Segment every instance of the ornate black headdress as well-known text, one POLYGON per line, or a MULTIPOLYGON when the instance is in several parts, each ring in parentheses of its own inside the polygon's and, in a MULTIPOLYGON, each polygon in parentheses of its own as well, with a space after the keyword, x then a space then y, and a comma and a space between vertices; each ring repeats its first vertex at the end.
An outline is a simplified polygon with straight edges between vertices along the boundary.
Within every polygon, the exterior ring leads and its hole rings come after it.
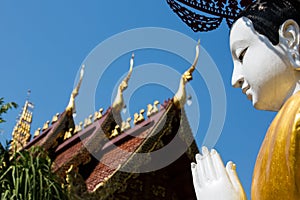
POLYGON ((234 20, 242 10, 252 3, 257 0, 239 0, 241 1, 235 0, 166 0, 170 7, 192 30, 196 32, 201 31, 210 31, 218 28, 221 23, 224 18, 230 28, 234 20), (212 16, 205 16, 195 12, 191 10, 193 9, 200 12, 205 13, 212 16))

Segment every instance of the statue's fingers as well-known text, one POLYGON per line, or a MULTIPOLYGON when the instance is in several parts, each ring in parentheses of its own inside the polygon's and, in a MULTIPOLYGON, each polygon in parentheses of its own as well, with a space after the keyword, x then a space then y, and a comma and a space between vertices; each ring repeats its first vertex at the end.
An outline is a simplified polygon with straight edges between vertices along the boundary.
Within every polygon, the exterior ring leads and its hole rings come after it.
POLYGON ((211 158, 211 155, 207 147, 203 146, 202 149, 204 165, 204 167, 206 174, 208 180, 211 181, 216 180, 216 175, 215 168, 213 164, 213 162, 211 158))
POLYGON ((193 182, 195 190, 196 191, 201 188, 201 185, 199 179, 199 175, 197 169, 197 164, 195 163, 191 163, 191 170, 192 172, 193 182))
POLYGON ((200 185, 204 185, 205 182, 207 182, 207 180, 204 169, 203 160, 203 159, 201 154, 196 154, 197 167, 197 171, 200 185))
POLYGON ((226 170, 230 180, 235 190, 240 192, 241 196, 245 196, 245 195, 244 191, 237 174, 236 169, 236 165, 231 161, 229 161, 226 166, 226 170))
POLYGON ((221 158, 218 152, 214 149, 212 149, 211 152, 211 156, 214 167, 215 166, 216 177, 217 179, 228 176, 226 174, 226 172, 225 167, 221 158))

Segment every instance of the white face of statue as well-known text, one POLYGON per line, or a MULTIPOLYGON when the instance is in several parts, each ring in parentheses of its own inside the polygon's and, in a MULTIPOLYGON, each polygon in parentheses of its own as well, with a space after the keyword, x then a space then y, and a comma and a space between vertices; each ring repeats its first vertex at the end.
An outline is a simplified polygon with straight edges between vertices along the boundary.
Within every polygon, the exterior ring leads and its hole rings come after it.
POLYGON ((280 43, 274 46, 267 37, 264 36, 255 31, 251 21, 248 18, 242 17, 235 22, 231 30, 230 37, 230 45, 234 66, 232 77, 232 85, 235 87, 240 87, 256 109, 278 111, 289 96, 293 93, 297 79, 295 71, 291 65, 283 47, 280 43))

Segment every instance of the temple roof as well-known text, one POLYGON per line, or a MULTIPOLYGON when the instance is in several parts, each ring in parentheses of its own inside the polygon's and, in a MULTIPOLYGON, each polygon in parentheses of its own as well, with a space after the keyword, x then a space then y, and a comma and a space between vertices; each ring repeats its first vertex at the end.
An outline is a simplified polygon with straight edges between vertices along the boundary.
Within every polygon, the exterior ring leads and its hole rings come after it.
POLYGON ((53 161, 52 170, 69 184, 70 177, 79 182, 82 187, 73 190, 75 194, 84 198, 96 199, 196 199, 193 187, 190 163, 194 161, 194 156, 198 151, 196 144, 185 113, 184 106, 187 99, 185 87, 186 83, 192 80, 192 74, 196 66, 199 54, 199 42, 196 48, 196 55, 192 66, 182 75, 178 90, 174 97, 161 104, 156 100, 153 105, 148 104, 147 117, 144 117, 144 108, 134 115, 134 126, 131 128, 130 118, 123 122, 120 113, 124 105, 123 92, 126 88, 132 72, 133 56, 130 61, 130 69, 127 76, 120 85, 117 96, 112 106, 102 115, 102 110, 86 118, 83 128, 81 123, 75 126, 72 114, 75 110, 75 98, 78 94, 83 75, 83 66, 81 72, 80 81, 72 92, 68 106, 62 113, 53 117, 52 123, 46 122, 41 133, 35 134, 35 138, 24 147, 25 150, 33 146, 40 146, 49 152, 50 157, 53 161), (179 183, 184 183, 184 188, 179 183))

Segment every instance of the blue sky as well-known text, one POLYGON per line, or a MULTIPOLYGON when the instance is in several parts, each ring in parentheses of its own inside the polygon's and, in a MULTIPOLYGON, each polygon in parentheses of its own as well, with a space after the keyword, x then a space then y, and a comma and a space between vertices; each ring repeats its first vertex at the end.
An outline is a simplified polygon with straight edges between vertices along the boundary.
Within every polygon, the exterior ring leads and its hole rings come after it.
MULTIPOLYGON (((233 66, 229 49, 229 30, 225 22, 216 30, 206 33, 195 33, 188 27, 171 11, 166 2, 161 0, 143 1, 136 0, 116 1, 107 1, 91 0, 87 1, 71 0, 60 1, 56 0, 39 2, 30 0, 17 2, 5 0, 0 2, 0 57, 1 63, 0 96, 5 97, 5 101, 15 101, 20 105, 19 109, 11 111, 3 117, 8 121, 1 125, 1 142, 10 139, 15 120, 25 100, 27 90, 32 89, 30 100, 35 104, 32 131, 42 126, 45 121, 50 120, 55 113, 63 111, 68 102, 80 65, 86 61, 90 52, 102 42, 119 33, 137 28, 152 27, 165 28, 179 32, 195 40, 201 39, 201 45, 212 58, 221 74, 226 94, 226 118, 222 133, 215 147, 220 153, 225 162, 232 160, 237 164, 237 171, 246 191, 249 197, 252 173, 256 157, 265 133, 275 113, 255 110, 240 90, 231 87, 231 75, 233 66)), ((130 51, 121 55, 110 64, 98 84, 95 93, 95 108, 106 107, 110 106, 113 91, 121 76, 125 74, 129 66, 130 51)), ((172 68, 181 73, 185 71, 190 64, 186 60, 166 51, 148 48, 135 50, 135 67, 147 66, 151 63, 158 63, 172 68)), ((130 108, 127 112, 131 116, 140 109, 157 99, 161 102, 165 99, 174 96, 168 87, 162 87, 157 84, 149 84, 137 89, 131 96, 128 104, 130 108)), ((199 131, 197 130, 197 144, 201 145, 211 117, 211 103, 208 88, 201 74, 196 74, 191 84, 198 98, 200 113, 199 131)), ((130 41, 124 41, 120 46, 130 45, 130 41)), ((199 67, 209 67, 199 60, 199 67)), ((194 49, 191 49, 191 59, 194 55, 194 49)), ((97 59, 101 66, 101 54, 97 59)), ((180 79, 174 79, 174 83, 178 83, 180 79)), ((108 51, 116 52, 116 49, 109 49, 108 51)), ((150 77, 138 77, 138 79, 145 79, 150 77)))

